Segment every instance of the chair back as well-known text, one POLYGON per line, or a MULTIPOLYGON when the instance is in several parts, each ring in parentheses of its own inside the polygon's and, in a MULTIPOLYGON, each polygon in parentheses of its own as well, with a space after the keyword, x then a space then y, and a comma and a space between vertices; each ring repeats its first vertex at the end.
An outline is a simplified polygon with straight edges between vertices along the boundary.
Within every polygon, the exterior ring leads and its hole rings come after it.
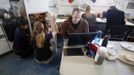
POLYGON ((92 25, 90 26, 89 27, 89 32, 95 32, 99 30, 99 26, 97 25, 92 25))
POLYGON ((109 32, 107 33, 111 35, 110 40, 121 41, 123 41, 124 35, 125 37, 127 30, 128 32, 128 27, 124 25, 111 25, 108 30, 109 32))

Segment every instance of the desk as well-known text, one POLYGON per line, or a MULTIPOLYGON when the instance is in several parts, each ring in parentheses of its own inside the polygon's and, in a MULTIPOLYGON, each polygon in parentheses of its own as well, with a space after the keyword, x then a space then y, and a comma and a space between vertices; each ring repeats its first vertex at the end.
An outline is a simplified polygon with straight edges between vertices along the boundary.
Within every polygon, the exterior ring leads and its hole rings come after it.
MULTIPOLYGON (((104 18, 96 18, 96 21, 99 23, 106 23, 106 19, 104 18)), ((127 23, 124 25, 130 26, 134 26, 134 23, 132 23, 126 20, 125 22, 127 23)))
POLYGON ((99 23, 106 23, 106 19, 104 18, 96 18, 96 21, 99 23))
POLYGON ((62 23, 67 19, 56 19, 56 23, 62 23))
MULTIPOLYGON (((114 61, 111 61, 105 60, 102 65, 97 65, 95 64, 93 59, 89 57, 85 56, 64 56, 64 55, 63 53, 62 56, 60 70, 60 74, 63 75, 134 75, 134 66, 129 65, 122 62, 118 60, 114 61)), ((125 50, 121 47, 120 46, 119 42, 112 41, 108 43, 112 44, 117 47, 120 52, 123 51, 127 51, 125 50)), ((62 52, 64 53, 64 51, 62 52)))
POLYGON ((128 21, 127 20, 125 25, 130 26, 134 26, 134 23, 132 23, 128 21))
MULTIPOLYGON (((96 18, 97 23, 103 24, 104 26, 99 25, 101 26, 99 27, 102 32, 105 32, 106 23, 106 19, 104 18, 96 18)), ((129 34, 130 33, 131 33, 134 27, 134 23, 132 23, 126 20, 126 24, 125 24, 129 29, 128 31, 127 29, 127 34, 125 35, 124 40, 126 40, 129 34)), ((56 22, 58 26, 59 30, 60 32, 61 30, 62 23, 67 19, 57 19, 56 22)))
MULTIPOLYGON (((96 18, 96 21, 99 23, 106 23, 106 19, 104 18, 96 18)), ((62 23, 67 19, 58 19, 57 18, 56 23, 62 23)), ((126 20, 126 24, 124 25, 133 26, 134 26, 134 23, 132 23, 126 20)))

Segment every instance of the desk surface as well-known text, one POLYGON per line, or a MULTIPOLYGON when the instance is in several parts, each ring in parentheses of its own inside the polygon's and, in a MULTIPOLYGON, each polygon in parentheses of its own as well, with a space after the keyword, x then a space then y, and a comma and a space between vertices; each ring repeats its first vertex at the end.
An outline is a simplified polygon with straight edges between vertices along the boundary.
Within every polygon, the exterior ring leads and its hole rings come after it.
POLYGON ((134 23, 132 23, 128 21, 126 21, 126 25, 129 26, 134 26, 134 23))
MULTIPOLYGON (((106 19, 96 18, 96 21, 100 23, 106 23, 106 19)), ((58 19, 57 18, 56 23, 62 23, 67 19, 58 19)), ((134 23, 132 23, 128 21, 126 21, 126 25, 129 26, 134 26, 134 23)))
POLYGON ((56 23, 62 23, 67 19, 56 19, 56 23))
MULTIPOLYGON (((96 18, 96 21, 100 23, 106 23, 106 19, 104 18, 105 19, 100 18, 96 18)), ((126 24, 124 25, 130 26, 134 26, 134 23, 132 23, 126 20, 126 24)))
MULTIPOLYGON (((111 61, 105 60, 102 65, 97 65, 95 64, 93 59, 89 57, 85 56, 64 56, 64 54, 63 54, 62 53, 62 57, 60 69, 60 74, 63 75, 134 75, 134 66, 129 65, 122 62, 118 60, 114 61, 111 61)), ((109 42, 109 43, 114 45, 115 46, 116 46, 119 51, 127 51, 125 50, 121 47, 120 46, 119 42, 109 42)), ((63 52, 64 53, 64 50, 63 52)))

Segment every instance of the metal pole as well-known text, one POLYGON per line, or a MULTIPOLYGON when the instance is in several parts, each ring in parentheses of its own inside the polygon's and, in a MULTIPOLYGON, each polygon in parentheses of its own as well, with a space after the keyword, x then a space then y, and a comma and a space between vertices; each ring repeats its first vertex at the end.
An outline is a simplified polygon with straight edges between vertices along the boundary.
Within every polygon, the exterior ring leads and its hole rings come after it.
MULTIPOLYGON (((28 12, 27 11, 26 12, 28 23, 29 23, 29 27, 31 35, 32 37, 32 30, 31 23, 28 12)), ((23 0, 23 4, 25 9, 26 10, 25 3, 24 4, 24 0, 23 0)))

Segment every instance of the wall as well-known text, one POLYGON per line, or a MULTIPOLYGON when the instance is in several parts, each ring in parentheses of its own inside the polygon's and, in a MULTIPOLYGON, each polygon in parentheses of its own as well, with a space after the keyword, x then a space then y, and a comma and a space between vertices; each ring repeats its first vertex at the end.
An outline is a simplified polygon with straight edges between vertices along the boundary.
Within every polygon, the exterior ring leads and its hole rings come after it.
POLYGON ((25 15, 25 9, 23 4, 23 0, 18 1, 14 2, 16 1, 11 1, 11 5, 10 6, 9 0, 0 0, 0 8, 5 9, 8 11, 11 6, 14 8, 12 10, 16 17, 20 16, 21 15, 25 15))
POLYGON ((30 14, 33 13, 37 13, 42 12, 49 11, 49 7, 48 9, 49 4, 49 0, 24 0, 25 8, 26 8, 26 12, 30 14))
POLYGON ((83 6, 85 4, 87 4, 91 6, 93 11, 96 13, 102 13, 104 11, 108 11, 106 10, 110 7, 108 6, 113 6, 114 5, 119 9, 125 12, 125 16, 130 19, 134 18, 134 12, 133 14, 134 10, 134 9, 127 9, 126 6, 127 8, 127 3, 130 1, 134 2, 134 0, 96 0, 96 2, 94 3, 90 0, 73 0, 75 1, 71 4, 69 4, 68 0, 57 0, 57 4, 56 5, 57 9, 57 13, 60 14, 66 15, 67 14, 71 14, 73 7, 78 7, 82 9, 84 9, 83 6))
POLYGON ((49 11, 54 13, 57 14, 58 14, 57 8, 56 4, 57 6, 57 0, 49 0, 49 11))
MULTIPOLYGON (((134 9, 128 9, 126 8, 127 4, 129 1, 133 1, 134 3, 134 0, 96 0, 96 1, 94 4, 92 1, 88 0, 73 0, 75 1, 71 4, 68 3, 68 0, 25 0, 23 1, 27 1, 27 6, 26 4, 27 10, 30 12, 28 13, 32 13, 33 9, 35 11, 33 12, 38 12, 47 11, 45 10, 50 11, 58 15, 59 14, 71 14, 73 7, 77 7, 77 6, 81 8, 82 10, 83 8, 81 7, 85 4, 88 4, 92 6, 93 11, 96 13, 101 13, 103 11, 108 11, 106 10, 110 7, 108 6, 115 5, 116 5, 118 9, 119 8, 121 10, 122 10, 126 13, 126 17, 130 18, 134 18, 134 9), (34 6, 31 6, 32 5, 34 6), (39 11, 40 10, 42 11, 39 11)), ((9 0, 0 0, 0 8, 5 8, 7 11, 10 7, 9 0)), ((23 11, 24 9, 24 8, 22 4, 23 3, 17 5, 22 5, 19 7, 23 7, 23 11)), ((21 9, 22 11, 22 8, 21 9)))
POLYGON ((79 0, 73 0, 75 1, 71 4, 69 4, 68 0, 57 0, 58 4, 57 2, 58 12, 60 14, 70 14, 72 11, 73 7, 80 7, 78 8, 85 9, 82 7, 86 4, 90 5, 92 7, 93 11, 97 13, 101 13, 102 11, 106 11, 107 10, 109 6, 113 5, 116 3, 112 0, 96 0, 96 1, 94 4, 92 1, 88 0, 81 0, 83 1, 79 0))
POLYGON ((134 19, 134 9, 127 9, 127 6, 128 2, 134 2, 134 0, 118 0, 117 4, 116 4, 119 9, 123 10, 126 14, 125 13, 126 18, 130 19, 134 19))
POLYGON ((25 6, 24 8, 23 0, 18 0, 20 1, 11 1, 12 9, 13 12, 16 17, 25 16, 26 15, 25 6))
POLYGON ((5 8, 3 9, 9 10, 10 7, 9 0, 0 0, 0 8, 5 8))

